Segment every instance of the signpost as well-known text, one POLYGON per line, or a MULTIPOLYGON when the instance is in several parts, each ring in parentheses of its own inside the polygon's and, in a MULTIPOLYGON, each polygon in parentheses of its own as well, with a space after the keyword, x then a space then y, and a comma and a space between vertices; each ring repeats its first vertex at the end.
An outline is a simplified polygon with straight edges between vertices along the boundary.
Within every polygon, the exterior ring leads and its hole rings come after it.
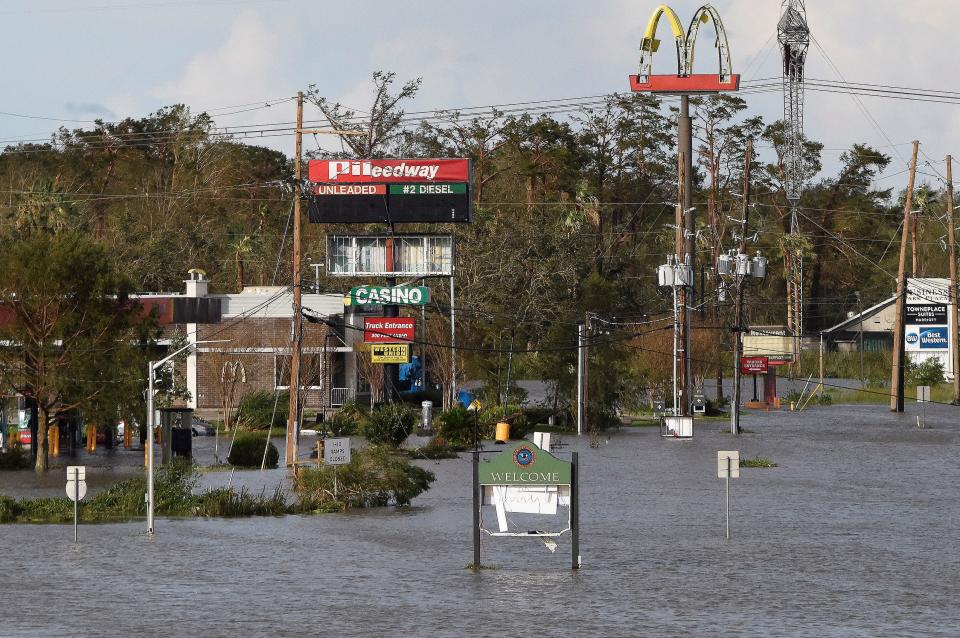
POLYGON ((563 461, 531 442, 523 440, 512 445, 480 467, 478 451, 474 453, 473 477, 474 497, 474 567, 480 568, 480 532, 484 531, 491 536, 540 537, 551 551, 557 548, 554 539, 569 531, 571 535, 571 564, 573 569, 580 568, 579 541, 579 518, 578 455, 574 452, 570 461, 563 461), (544 531, 541 526, 532 531, 510 531, 507 513, 546 515, 556 515, 558 505, 568 507, 568 523, 565 529, 555 532, 544 531), (497 531, 483 529, 481 510, 483 504, 495 506, 498 526, 497 531))
POLYGON ((403 364, 410 363, 411 359, 410 348, 410 344, 370 344, 371 362, 377 364, 403 364))
POLYGON ((87 488, 85 480, 85 466, 68 466, 67 471, 66 494, 74 502, 74 540, 78 543, 78 509, 79 501, 83 499, 86 494, 87 488))
POLYGON ((726 539, 730 539, 730 478, 739 478, 739 451, 717 451, 718 467, 718 478, 725 478, 726 502, 726 539))
POLYGON ((334 493, 334 498, 337 498, 338 487, 337 484, 337 466, 351 463, 351 454, 350 441, 349 437, 342 437, 340 438, 331 438, 325 439, 324 444, 323 460, 325 465, 332 465, 334 468, 333 489, 334 493))
POLYGON ((930 386, 917 386, 916 390, 917 402, 921 404, 921 415, 918 419, 918 427, 921 428, 925 427, 925 404, 930 401, 930 386))

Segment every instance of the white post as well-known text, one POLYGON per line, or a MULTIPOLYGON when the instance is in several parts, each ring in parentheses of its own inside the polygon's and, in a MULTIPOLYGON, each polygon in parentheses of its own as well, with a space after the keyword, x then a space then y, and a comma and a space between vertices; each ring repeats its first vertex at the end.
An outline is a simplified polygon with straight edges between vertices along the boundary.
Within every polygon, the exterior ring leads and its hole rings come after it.
POLYGON ((583 430, 583 384, 584 332, 585 328, 583 323, 578 323, 577 331, 578 339, 577 378, 577 434, 582 436, 583 430))
POLYGON ((148 384, 147 407, 147 435, 145 444, 147 445, 147 510, 148 534, 154 534, 154 455, 153 445, 154 427, 153 421, 154 415, 154 363, 151 361, 148 365, 148 384))
POLYGON ((727 472, 725 481, 726 485, 726 539, 729 540, 730 536, 729 524, 730 516, 730 510, 729 506, 730 500, 730 488, 731 466, 731 459, 728 454, 726 461, 727 461, 727 472))
POLYGON ((451 273, 450 282, 450 311, 451 333, 450 343, 451 363, 450 373, 451 375, 450 399, 449 408, 453 408, 456 403, 457 396, 456 389, 456 350, 455 327, 455 294, 454 277, 451 273))
POLYGON ((79 469, 75 466, 73 469, 73 477, 75 493, 74 496, 74 538, 76 544, 78 541, 78 506, 80 498, 79 491, 79 469))
POLYGON ((677 390, 677 360, 678 338, 678 330, 679 326, 678 321, 677 295, 676 280, 676 267, 674 270, 674 279, 672 288, 673 296, 673 312, 674 316, 673 327, 673 353, 672 357, 673 363, 672 368, 673 390, 673 416, 679 416, 677 390))

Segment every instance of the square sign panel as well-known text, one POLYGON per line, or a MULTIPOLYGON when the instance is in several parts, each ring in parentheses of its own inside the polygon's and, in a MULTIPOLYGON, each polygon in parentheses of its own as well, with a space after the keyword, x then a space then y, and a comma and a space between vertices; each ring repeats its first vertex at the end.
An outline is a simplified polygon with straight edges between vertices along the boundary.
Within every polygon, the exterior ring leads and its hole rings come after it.
POLYGON ((381 160, 311 160, 308 168, 309 180, 314 183, 310 190, 309 217, 311 222, 320 223, 446 223, 469 222, 471 217, 470 176, 470 161, 465 159, 385 159, 381 160))

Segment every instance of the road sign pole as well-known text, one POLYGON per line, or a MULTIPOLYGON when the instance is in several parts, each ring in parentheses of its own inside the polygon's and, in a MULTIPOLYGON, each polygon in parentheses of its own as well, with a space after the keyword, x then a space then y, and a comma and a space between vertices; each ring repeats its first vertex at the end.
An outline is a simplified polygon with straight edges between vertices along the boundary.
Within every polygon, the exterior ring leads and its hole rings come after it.
POLYGON ((74 476, 73 475, 75 495, 74 502, 74 540, 76 544, 78 541, 78 510, 80 497, 79 494, 80 490, 79 475, 78 469, 75 466, 73 470, 74 476))
POLYGON ((580 569, 579 536, 579 480, 578 453, 573 451, 571 459, 570 513, 571 523, 571 549, 572 569, 580 569))
POLYGON ((148 365, 147 421, 146 420, 147 430, 146 444, 147 446, 147 500, 148 534, 154 534, 154 455, 153 445, 154 427, 153 421, 154 417, 154 364, 151 360, 148 365))
POLYGON ((480 569, 480 514, 481 500, 479 480, 479 452, 475 451, 473 454, 472 464, 473 472, 473 564, 474 569, 480 569))
POLYGON ((729 540, 730 536, 730 524, 729 526, 730 518, 730 488, 731 466, 731 458, 728 456, 726 460, 727 464, 727 473, 725 482, 726 484, 726 539, 729 540))

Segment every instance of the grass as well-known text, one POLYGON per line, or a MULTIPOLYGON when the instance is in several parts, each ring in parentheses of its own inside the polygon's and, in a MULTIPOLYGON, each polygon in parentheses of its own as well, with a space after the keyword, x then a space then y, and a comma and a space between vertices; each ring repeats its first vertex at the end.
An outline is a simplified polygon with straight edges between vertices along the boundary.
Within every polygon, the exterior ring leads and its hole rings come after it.
POLYGON ((774 468, 779 466, 769 458, 757 456, 752 459, 741 459, 739 463, 741 468, 774 468))

